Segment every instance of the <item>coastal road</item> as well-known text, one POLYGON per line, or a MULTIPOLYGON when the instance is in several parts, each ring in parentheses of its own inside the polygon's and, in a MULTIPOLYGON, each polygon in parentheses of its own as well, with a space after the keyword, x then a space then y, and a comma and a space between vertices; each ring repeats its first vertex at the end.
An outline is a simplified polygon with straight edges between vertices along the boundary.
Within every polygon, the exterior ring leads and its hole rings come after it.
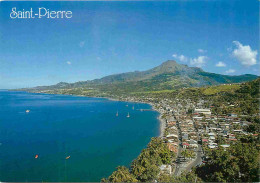
POLYGON ((201 164, 202 162, 202 149, 200 144, 199 143, 197 150, 197 155, 196 159, 185 168, 186 171, 190 171, 192 168, 193 167, 201 164))
POLYGON ((202 162, 202 150, 201 145, 198 145, 197 152, 197 154, 196 159, 195 159, 191 162, 188 164, 186 164, 186 162, 181 163, 183 162, 176 163, 178 162, 175 163, 176 167, 174 174, 176 176, 180 175, 182 172, 186 171, 190 172, 188 171, 191 171, 192 167, 194 167, 201 164, 202 162))

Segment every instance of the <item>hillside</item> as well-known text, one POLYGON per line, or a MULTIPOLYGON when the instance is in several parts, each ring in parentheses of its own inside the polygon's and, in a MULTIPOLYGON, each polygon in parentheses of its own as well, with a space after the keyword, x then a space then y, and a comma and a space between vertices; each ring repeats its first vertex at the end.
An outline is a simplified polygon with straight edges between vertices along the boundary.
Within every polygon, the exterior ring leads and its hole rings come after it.
POLYGON ((163 90, 169 90, 181 88, 186 87, 197 87, 211 85, 216 85, 230 83, 237 83, 249 81, 257 78, 258 76, 249 74, 236 76, 231 76, 212 73, 206 72, 199 68, 195 67, 188 67, 187 65, 179 64, 175 61, 169 60, 154 68, 144 71, 139 71, 117 74, 107 76, 102 78, 89 81, 84 81, 73 83, 69 83, 61 82, 55 85, 49 86, 42 86, 31 88, 24 89, 24 90, 36 92, 46 90, 58 90, 62 89, 65 90, 79 88, 92 91, 109 94, 120 94, 132 92, 158 91, 163 90))

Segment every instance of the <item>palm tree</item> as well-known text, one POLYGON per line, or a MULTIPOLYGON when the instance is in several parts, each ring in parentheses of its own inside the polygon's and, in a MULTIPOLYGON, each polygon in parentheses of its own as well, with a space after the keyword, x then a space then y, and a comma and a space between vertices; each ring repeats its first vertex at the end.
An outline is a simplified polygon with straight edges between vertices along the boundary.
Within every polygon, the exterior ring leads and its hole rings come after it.
POLYGON ((189 152, 185 149, 185 150, 181 152, 181 154, 184 158, 185 161, 187 156, 188 157, 189 156, 189 152))
POLYGON ((188 154, 189 159, 190 158, 194 158, 195 156, 195 155, 194 151, 189 151, 188 154))

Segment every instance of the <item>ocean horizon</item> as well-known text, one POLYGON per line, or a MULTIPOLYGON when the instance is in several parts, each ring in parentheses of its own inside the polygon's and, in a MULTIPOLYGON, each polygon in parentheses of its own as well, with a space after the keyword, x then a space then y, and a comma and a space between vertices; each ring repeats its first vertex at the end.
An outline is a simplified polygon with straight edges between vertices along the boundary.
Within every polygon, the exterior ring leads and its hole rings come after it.
POLYGON ((36 182, 45 181, 54 182, 58 181, 63 182, 93 182, 100 181, 101 178, 109 176, 113 172, 117 166, 129 166, 132 161, 138 156, 142 149, 146 147, 152 137, 160 136, 160 123, 158 119, 159 113, 156 111, 142 111, 139 109, 152 109, 151 105, 142 103, 115 101, 104 98, 95 98, 67 95, 59 95, 32 93, 1 90, 0 93, 0 181, 17 182, 36 182), (118 110, 118 117, 116 114, 118 110))

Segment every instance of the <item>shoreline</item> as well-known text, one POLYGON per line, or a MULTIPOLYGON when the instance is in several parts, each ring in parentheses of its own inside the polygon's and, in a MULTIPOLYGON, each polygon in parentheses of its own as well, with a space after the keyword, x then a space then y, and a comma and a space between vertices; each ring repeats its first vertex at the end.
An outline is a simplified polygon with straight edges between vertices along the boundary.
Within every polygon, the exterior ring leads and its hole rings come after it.
MULTIPOLYGON (((162 118, 162 114, 159 110, 155 109, 155 108, 153 103, 137 101, 122 100, 114 98, 108 97, 94 97, 81 95, 69 94, 58 94, 59 95, 72 96, 82 97, 93 98, 99 98, 106 99, 112 101, 130 102, 136 103, 140 103, 147 104, 151 106, 152 110, 157 111, 159 113, 159 117, 158 115, 157 120, 158 120, 160 124, 159 131, 160 132, 158 137, 162 138, 164 134, 166 127, 166 120, 162 118)), ((44 93, 40 92, 38 93, 43 94, 56 95, 58 95, 57 94, 44 93)), ((30 92, 26 91, 24 92, 31 93, 35 93, 35 92, 30 92)), ((38 92, 36 92, 37 94, 38 92)))
POLYGON ((156 111, 160 114, 159 115, 157 118, 158 122, 159 120, 160 125, 159 130, 160 132, 158 137, 162 138, 164 134, 166 127, 166 120, 162 118, 162 114, 159 110, 155 109, 154 104, 152 103, 147 102, 135 101, 122 100, 108 97, 92 97, 95 98, 102 98, 107 99, 113 101, 129 102, 137 103, 141 103, 150 105, 152 108, 152 110, 156 111))
POLYGON ((156 111, 160 114, 159 115, 157 118, 158 122, 159 120, 160 125, 159 130, 160 132, 158 137, 162 138, 164 134, 166 127, 166 120, 162 118, 162 114, 159 110, 155 109, 154 104, 152 103, 147 102, 135 101, 122 100, 108 97, 92 97, 95 98, 102 98, 107 99, 111 101, 117 101, 126 102, 141 103, 150 105, 152 108, 152 110, 156 111))

